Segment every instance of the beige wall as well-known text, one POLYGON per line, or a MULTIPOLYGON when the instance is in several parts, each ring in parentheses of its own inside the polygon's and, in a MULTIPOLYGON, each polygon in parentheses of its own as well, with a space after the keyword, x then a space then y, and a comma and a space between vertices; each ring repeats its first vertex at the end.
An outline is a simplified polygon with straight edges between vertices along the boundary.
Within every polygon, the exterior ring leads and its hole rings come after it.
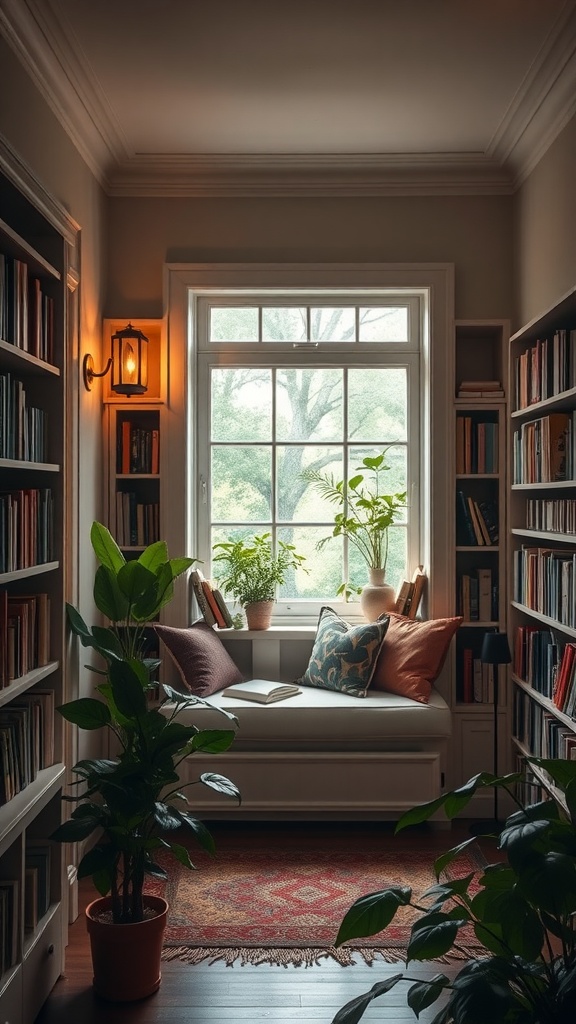
POLYGON ((573 118, 539 163, 517 194, 515 214, 515 262, 517 301, 516 328, 527 323, 556 303, 558 299, 576 286, 576 118, 573 118))
POLYGON ((164 262, 454 262, 456 269, 456 314, 458 318, 509 317, 512 311, 512 228, 513 202, 511 197, 428 197, 297 199, 110 199, 107 316, 154 317, 162 313, 162 266, 164 262))

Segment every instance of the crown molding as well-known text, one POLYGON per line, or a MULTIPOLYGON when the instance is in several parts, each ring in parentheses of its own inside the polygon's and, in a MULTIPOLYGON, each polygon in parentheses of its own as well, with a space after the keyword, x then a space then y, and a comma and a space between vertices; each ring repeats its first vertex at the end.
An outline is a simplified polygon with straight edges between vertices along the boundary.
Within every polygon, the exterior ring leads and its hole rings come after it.
POLYGON ((576 111, 576 11, 572 2, 567 2, 545 44, 505 114, 485 153, 445 154, 268 155, 152 155, 132 153, 91 67, 79 58, 80 48, 69 27, 63 25, 51 0, 0 0, 0 29, 107 195, 119 197, 230 197, 470 195, 510 194, 522 183, 576 111))
POLYGON ((64 33, 61 23, 57 20, 49 0, 0 0, 0 30, 61 125, 99 183, 106 189, 108 169, 127 158, 128 152, 113 125, 113 121, 99 95, 100 90, 85 65, 78 61, 73 41, 64 33))
POLYGON ((576 112, 576 9, 571 1, 565 5, 538 56, 509 107, 487 149, 487 155, 508 168, 513 177, 515 190, 525 180, 576 112))
POLYGON ((270 155, 266 154, 245 155, 234 154, 199 156, 138 156, 115 170, 109 180, 108 191, 111 196, 248 197, 315 197, 478 194, 509 194, 512 190, 512 179, 502 167, 478 154, 468 156, 445 154, 392 155, 358 154, 345 156, 293 154, 270 155))

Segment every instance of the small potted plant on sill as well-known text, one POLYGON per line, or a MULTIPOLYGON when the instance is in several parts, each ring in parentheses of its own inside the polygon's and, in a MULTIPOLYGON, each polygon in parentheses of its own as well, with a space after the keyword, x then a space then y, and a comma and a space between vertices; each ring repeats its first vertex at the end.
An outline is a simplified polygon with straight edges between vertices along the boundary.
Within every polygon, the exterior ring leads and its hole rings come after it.
MULTIPOLYGON (((104 669, 90 667, 100 676, 99 698, 83 697, 57 708, 67 721, 85 730, 106 730, 118 752, 117 756, 80 760, 72 769, 81 792, 64 798, 76 804, 69 820, 60 825, 51 837, 60 842, 77 843, 97 833, 97 842, 79 861, 78 878, 91 877, 101 896, 85 910, 93 958, 95 991, 109 1000, 130 1001, 150 995, 160 985, 160 960, 167 910, 165 899, 144 892, 145 876, 166 880, 166 870, 154 860, 159 851, 167 851, 187 868, 194 868, 186 846, 169 838, 176 830, 188 829, 205 850, 214 852, 213 838, 204 824, 192 814, 177 771, 179 764, 196 751, 218 753, 227 749, 234 738, 234 716, 222 711, 229 728, 205 731, 178 721, 181 710, 207 703, 164 686, 164 703, 171 705, 166 715, 149 698, 159 660, 144 658, 145 627, 172 597, 174 580, 195 562, 189 558, 169 559, 165 542, 152 543, 136 560, 127 562, 106 527, 94 522, 90 537, 99 565, 95 575, 94 598, 97 608, 111 621, 109 626, 88 627, 75 607, 67 606, 69 625, 84 647, 92 648, 103 659, 104 669)), ((239 798, 237 787, 222 775, 204 773, 197 781, 227 796, 239 798)))
MULTIPOLYGON (((390 527, 399 518, 402 509, 406 508, 406 492, 383 493, 383 480, 385 472, 391 468, 385 462, 386 449, 377 455, 365 457, 348 480, 337 480, 333 474, 311 469, 303 471, 302 476, 313 484, 321 496, 341 509, 334 515, 334 527, 332 533, 320 541, 318 547, 322 548, 334 537, 344 536, 363 558, 368 568, 369 582, 360 592, 360 606, 366 619, 371 622, 383 612, 391 610, 395 603, 395 588, 385 581, 390 527)), ((354 589, 344 582, 338 592, 348 598, 354 589)))
POLYGON ((267 629, 270 623, 277 587, 284 584, 288 570, 302 567, 306 557, 296 552, 294 545, 278 540, 276 553, 272 552, 271 533, 264 533, 249 540, 243 539, 217 543, 212 549, 216 553, 213 561, 223 567, 217 577, 219 585, 225 592, 232 595, 235 600, 245 611, 248 629, 267 629))
POLYGON ((436 960, 459 950, 461 928, 472 928, 484 951, 482 955, 467 961, 452 979, 439 972, 425 982, 404 972, 393 975, 342 1007, 331 1024, 358 1024, 369 1004, 401 981, 413 982, 407 993, 407 1002, 417 1016, 443 996, 443 1005, 434 1018, 434 1024, 567 1024, 576 1021, 576 761, 527 757, 526 761, 546 773, 561 795, 558 801, 548 798, 526 806, 516 797, 515 784, 524 780, 523 772, 498 777, 482 772, 460 788, 404 814, 395 831, 426 821, 442 806, 449 819, 463 810, 478 788, 498 786, 506 790, 519 808, 505 820, 496 844, 505 857, 485 867, 478 878, 476 872, 450 881, 440 881, 441 872, 477 837, 472 837, 441 856, 433 863, 437 882, 415 902, 410 887, 393 887, 359 898, 344 917, 335 945, 385 931, 401 905, 414 907, 420 915, 412 927, 405 962, 436 960))

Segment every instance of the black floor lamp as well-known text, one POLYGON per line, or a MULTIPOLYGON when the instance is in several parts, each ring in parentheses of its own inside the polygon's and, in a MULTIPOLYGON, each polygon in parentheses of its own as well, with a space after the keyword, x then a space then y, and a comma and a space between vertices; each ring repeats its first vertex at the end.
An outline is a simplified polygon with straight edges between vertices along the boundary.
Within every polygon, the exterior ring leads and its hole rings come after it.
MULTIPOLYGON (((493 762, 492 771, 495 776, 499 775, 498 762, 498 719, 499 697, 499 666, 511 662, 511 654, 507 634, 498 632, 488 632, 484 635, 481 653, 481 663, 493 666, 493 762)), ((493 820, 485 819, 472 825, 470 831, 477 834, 483 832, 500 831, 500 824, 498 812, 498 787, 493 788, 493 820)))

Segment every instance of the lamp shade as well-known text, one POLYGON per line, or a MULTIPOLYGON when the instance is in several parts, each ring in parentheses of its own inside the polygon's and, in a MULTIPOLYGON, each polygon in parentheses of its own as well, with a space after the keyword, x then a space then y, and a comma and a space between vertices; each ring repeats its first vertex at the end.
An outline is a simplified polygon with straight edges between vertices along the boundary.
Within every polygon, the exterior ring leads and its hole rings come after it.
POLYGON ((488 632, 484 635, 481 653, 481 662, 494 665, 507 664, 511 662, 511 654, 507 634, 498 632, 488 632))

